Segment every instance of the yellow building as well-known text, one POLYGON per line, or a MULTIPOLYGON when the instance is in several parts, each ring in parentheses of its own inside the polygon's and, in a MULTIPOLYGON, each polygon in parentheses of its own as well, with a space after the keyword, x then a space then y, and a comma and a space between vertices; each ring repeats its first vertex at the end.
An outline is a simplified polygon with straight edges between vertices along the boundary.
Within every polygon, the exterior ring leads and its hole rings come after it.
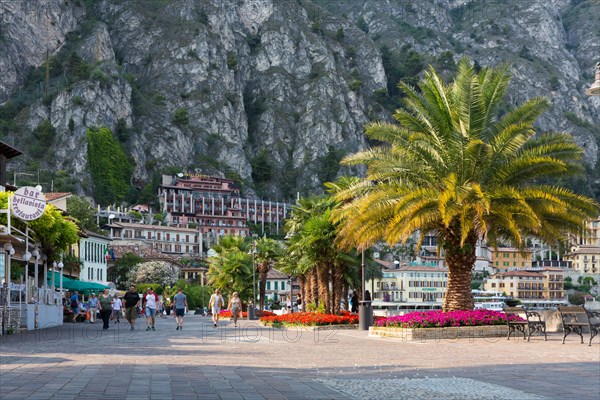
POLYGON ((484 283, 484 290, 502 292, 511 297, 519 299, 525 304, 530 303, 539 303, 540 300, 556 302, 564 301, 565 297, 564 288, 564 271, 560 268, 544 268, 537 270, 516 270, 497 273, 486 279, 484 283))
POLYGON ((578 246, 573 246, 570 253, 566 254, 564 258, 571 262, 571 268, 576 271, 582 274, 600 274, 600 247, 593 245, 582 245, 578 246))
POLYGON ((498 249, 490 248, 492 263, 492 267, 499 271, 506 271, 518 269, 524 269, 531 268, 532 264, 532 250, 521 250, 511 247, 499 247, 498 249))

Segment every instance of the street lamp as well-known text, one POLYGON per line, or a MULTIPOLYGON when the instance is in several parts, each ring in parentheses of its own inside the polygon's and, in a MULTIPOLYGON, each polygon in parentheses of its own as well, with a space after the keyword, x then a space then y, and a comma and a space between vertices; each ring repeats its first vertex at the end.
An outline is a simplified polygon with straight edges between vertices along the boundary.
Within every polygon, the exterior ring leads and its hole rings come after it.
POLYGON ((361 267, 362 275, 361 279, 362 291, 362 299, 359 304, 359 330, 368 330, 371 323, 372 316, 371 301, 366 299, 366 275, 365 252, 363 248, 361 251, 361 267))
POLYGON ((586 90, 586 94, 590 96, 600 96, 600 62, 598 62, 595 67, 595 80, 590 87, 586 90))

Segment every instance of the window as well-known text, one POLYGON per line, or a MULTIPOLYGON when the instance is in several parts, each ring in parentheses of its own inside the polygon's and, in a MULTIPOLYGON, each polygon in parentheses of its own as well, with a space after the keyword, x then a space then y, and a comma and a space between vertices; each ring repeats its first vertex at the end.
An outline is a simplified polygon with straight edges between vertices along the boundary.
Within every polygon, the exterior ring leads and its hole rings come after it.
POLYGON ((285 290, 285 283, 283 280, 281 283, 281 289, 282 291, 285 290))
POLYGON ((269 281, 267 281, 266 286, 267 290, 271 290, 271 282, 269 281))
POLYGON ((277 291, 278 289, 278 281, 275 281, 274 284, 274 290, 277 291))

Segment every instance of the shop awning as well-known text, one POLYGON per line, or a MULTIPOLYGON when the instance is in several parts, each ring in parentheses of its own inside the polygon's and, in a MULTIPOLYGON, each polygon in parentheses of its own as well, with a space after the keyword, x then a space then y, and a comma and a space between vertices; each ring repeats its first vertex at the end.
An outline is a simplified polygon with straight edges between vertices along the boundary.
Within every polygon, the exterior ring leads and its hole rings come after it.
MULTIPOLYGON (((82 294, 86 294, 97 293, 106 289, 110 289, 108 286, 94 282, 86 282, 78 280, 63 276, 62 281, 63 285, 63 289, 70 291, 77 291, 82 294)), ((54 271, 55 287, 59 288, 60 284, 60 274, 54 271)), ((48 284, 51 284, 52 276, 50 275, 48 279, 48 284)))

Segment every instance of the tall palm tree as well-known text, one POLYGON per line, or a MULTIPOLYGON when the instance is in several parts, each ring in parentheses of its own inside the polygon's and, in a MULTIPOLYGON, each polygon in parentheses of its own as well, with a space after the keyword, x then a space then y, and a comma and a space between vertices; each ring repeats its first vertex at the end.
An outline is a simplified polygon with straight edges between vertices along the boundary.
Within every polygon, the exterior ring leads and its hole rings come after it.
POLYGON ((397 110, 394 117, 400 124, 372 123, 365 128, 369 137, 385 144, 346 157, 342 162, 347 165, 364 165, 368 168, 366 178, 337 193, 336 198, 344 204, 335 212, 335 220, 341 223, 340 236, 342 245, 365 247, 382 238, 390 244, 407 240, 412 233, 419 230, 419 245, 424 235, 434 232, 438 236, 448 269, 448 285, 443 307, 444 311, 473 308, 470 284, 478 238, 493 246, 506 242, 523 249, 527 237, 539 237, 552 244, 566 232, 579 229, 586 218, 598 215, 598 206, 593 200, 549 183, 581 171, 582 151, 567 133, 535 133, 534 121, 549 107, 545 99, 537 98, 528 101, 503 115, 498 115, 510 80, 507 66, 483 69, 477 74, 469 60, 463 58, 459 63, 456 77, 452 83, 446 84, 431 67, 419 84, 419 91, 405 84, 399 85, 406 95, 404 108, 397 110))
POLYGON ((255 257, 256 271, 259 275, 259 298, 260 310, 264 309, 266 285, 268 274, 272 267, 282 255, 282 245, 276 240, 264 237, 256 240, 254 249, 255 253, 253 256, 255 257))

